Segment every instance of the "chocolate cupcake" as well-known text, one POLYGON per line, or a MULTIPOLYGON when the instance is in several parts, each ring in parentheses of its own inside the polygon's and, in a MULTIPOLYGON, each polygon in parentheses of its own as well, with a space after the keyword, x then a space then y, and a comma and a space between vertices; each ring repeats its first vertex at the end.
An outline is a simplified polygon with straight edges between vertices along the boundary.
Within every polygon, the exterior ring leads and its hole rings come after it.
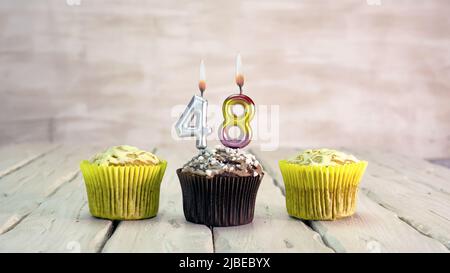
POLYGON ((185 216, 188 221, 195 223, 218 227, 225 226, 234 226, 248 224, 253 220, 256 197, 259 186, 264 175, 262 167, 255 156, 242 150, 238 149, 227 148, 219 146, 214 149, 208 150, 202 150, 181 168, 177 170, 182 190, 183 198, 183 207, 185 216))

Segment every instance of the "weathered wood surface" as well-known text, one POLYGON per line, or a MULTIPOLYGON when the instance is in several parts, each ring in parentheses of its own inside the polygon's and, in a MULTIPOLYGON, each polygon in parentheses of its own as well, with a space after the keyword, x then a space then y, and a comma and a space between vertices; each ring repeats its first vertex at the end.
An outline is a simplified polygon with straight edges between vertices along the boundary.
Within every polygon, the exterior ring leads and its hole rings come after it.
MULTIPOLYGON (((413 181, 404 175, 393 175, 392 170, 379 166, 374 159, 371 168, 368 168, 367 176, 362 186, 362 191, 373 200, 397 214, 399 218, 424 234, 438 240, 450 249, 450 194, 442 192, 424 183, 413 181)), ((436 181, 430 176, 431 181, 436 181)))
POLYGON ((34 160, 44 155, 57 147, 55 145, 43 143, 42 145, 30 144, 24 143, 26 144, 20 144, 0 147, 0 178, 5 175, 18 169, 28 164, 34 160))
POLYGON ((421 234, 416 230, 401 220, 392 212, 382 207, 378 204, 370 199, 361 192, 359 196, 357 213, 351 217, 343 219, 339 221, 311 221, 311 227, 322 235, 327 244, 338 252, 437 252, 448 252, 447 248, 439 242, 421 234))
POLYGON ((122 221, 118 226, 114 233, 103 249, 104 252, 209 252, 213 252, 213 243, 211 231, 207 226, 193 224, 186 221, 183 214, 181 190, 175 170, 180 167, 194 155, 193 151, 176 145, 170 149, 162 147, 156 150, 156 154, 169 162, 166 171, 161 187, 160 203, 158 215, 155 218, 138 221, 122 221))
POLYGON ((79 171, 79 162, 92 154, 95 149, 66 146, 55 149, 29 164, 24 168, 19 171, 13 172, 0 178, 0 234, 6 232, 35 209, 47 198, 51 195, 60 187, 73 179, 79 171))
POLYGON ((283 182, 278 166, 278 160, 297 153, 295 149, 280 149, 275 152, 265 152, 253 151, 264 165, 266 174, 258 193, 254 222, 248 225, 238 227, 212 228, 187 222, 183 216, 181 190, 175 171, 194 155, 195 149, 184 145, 156 146, 156 154, 169 162, 161 188, 160 208, 159 213, 155 218, 139 221, 111 221, 94 218, 89 214, 83 180, 79 172, 79 161, 90 156, 100 148, 96 147, 83 148, 64 145, 38 145, 29 144, 22 146, 4 147, 0 148, 10 159, 0 158, 0 213, 0 252, 214 252, 421 252, 449 252, 450 228, 450 199, 447 182, 449 170, 424 161, 391 154, 368 152, 356 152, 357 156, 369 161, 369 166, 361 185, 357 212, 354 216, 337 221, 303 221, 289 217, 286 211, 283 190, 283 182))
POLYGON ((8 232, 0 236, 0 252, 96 252, 100 250, 108 238, 113 226, 112 221, 99 219, 92 217, 89 212, 87 202, 87 198, 83 180, 79 174, 78 177, 62 186, 55 194, 50 197, 15 227, 8 232))
POLYGON ((360 152, 361 156, 365 156, 375 163, 374 168, 378 168, 384 172, 384 175, 400 178, 414 182, 423 184, 436 190, 450 195, 450 169, 421 159, 408 157, 391 153, 386 153, 370 151, 371 152, 360 152))
POLYGON ((254 219, 252 223, 244 226, 214 228, 215 248, 216 252, 333 252, 333 250, 325 246, 319 234, 318 234, 302 222, 289 217, 286 212, 284 199, 280 190, 273 183, 272 178, 268 172, 264 177, 259 189, 256 202, 254 219))
MULTIPOLYGON (((417 215, 417 209, 424 212, 429 208, 450 208, 449 198, 441 197, 444 204, 440 205, 436 203, 430 197, 426 200, 422 198, 407 200, 408 196, 413 196, 420 193, 425 186, 421 184, 414 187, 397 187, 390 173, 385 172, 390 169, 376 164, 380 159, 369 155, 365 156, 360 154, 359 157, 369 161, 369 166, 367 172, 363 178, 362 185, 363 191, 359 193, 359 199, 357 212, 354 216, 337 221, 309 221, 310 226, 322 235, 324 242, 338 252, 447 252, 446 237, 431 236, 435 233, 425 233, 422 227, 429 227, 434 231, 440 231, 450 228, 450 224, 446 223, 437 215, 432 216, 427 214, 432 222, 428 224, 411 223, 411 221, 405 221, 404 215, 410 216, 418 221, 426 221, 426 217, 417 215), (367 187, 383 192, 379 199, 374 197, 372 193, 367 191, 367 187), (389 197, 387 203, 383 203, 380 199, 384 200, 385 195, 389 197), (392 203, 394 207, 383 205, 392 203), (434 237, 436 241, 427 236, 434 237), (396 199, 401 201, 395 202, 396 199)), ((281 174, 277 166, 278 160, 288 158, 295 154, 299 150, 288 148, 278 150, 274 152, 255 152, 269 171, 275 177, 277 185, 285 192, 281 174)))

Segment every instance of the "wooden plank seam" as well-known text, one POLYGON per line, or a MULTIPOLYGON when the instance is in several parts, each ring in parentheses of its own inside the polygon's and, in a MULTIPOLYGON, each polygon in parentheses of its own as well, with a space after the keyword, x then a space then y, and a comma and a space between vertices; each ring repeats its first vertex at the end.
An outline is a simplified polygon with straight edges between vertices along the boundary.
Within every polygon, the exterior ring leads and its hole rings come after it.
MULTIPOLYGON (((275 186, 275 187, 279 189, 283 197, 285 197, 286 196, 284 187, 281 186, 282 181, 278 181, 276 177, 276 173, 275 171, 266 160, 261 158, 262 157, 257 157, 263 167, 264 170, 268 172, 272 180, 272 182, 275 186)), ((318 234, 321 238, 326 247, 327 247, 333 250, 333 252, 337 252, 335 248, 330 244, 326 238, 311 225, 311 221, 307 221, 300 219, 295 219, 303 223, 314 232, 318 234)), ((254 154, 258 154, 253 150, 249 150, 254 154)))
POLYGON ((8 175, 16 171, 17 171, 49 153, 52 152, 61 147, 61 145, 55 145, 48 149, 35 155, 25 159, 3 170, 0 170, 0 179, 3 177, 8 175))
MULTIPOLYGON (((417 228, 404 217, 399 216, 398 214, 387 206, 379 202, 370 195, 364 187, 361 187, 361 192, 375 204, 386 210, 394 215, 397 219, 405 224, 411 228, 416 232, 427 237, 433 241, 438 245, 440 244, 443 249, 449 249, 449 246, 445 244, 439 240, 422 231, 417 228)), ((329 242, 326 236, 327 234, 325 229, 321 231, 320 228, 320 222, 305 221, 298 219, 314 231, 318 233, 322 238, 323 242, 329 247, 337 252, 341 252, 333 247, 333 245, 339 246, 339 249, 345 251, 345 248, 340 245, 336 238, 330 237, 333 241, 333 243, 329 242)), ((276 174, 278 174, 271 166, 267 161, 267 157, 263 156, 258 157, 258 158, 266 171, 272 176, 273 182, 275 186, 279 188, 285 198, 285 191, 281 181, 276 178, 283 179, 276 174)), ((413 181, 418 183, 420 181, 413 181)), ((254 154, 258 154, 257 152, 254 154)))

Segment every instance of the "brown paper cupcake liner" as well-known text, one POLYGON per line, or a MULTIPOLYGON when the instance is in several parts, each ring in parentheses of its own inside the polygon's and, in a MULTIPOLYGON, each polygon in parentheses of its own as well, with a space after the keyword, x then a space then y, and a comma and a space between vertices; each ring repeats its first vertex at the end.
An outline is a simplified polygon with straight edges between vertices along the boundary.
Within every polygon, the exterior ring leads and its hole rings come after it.
POLYGON ((177 174, 179 178, 182 190, 183 200, 183 209, 186 220, 194 223, 217 227, 234 226, 247 224, 253 221, 255 204, 258 189, 264 175, 244 177, 216 175, 210 178, 189 173, 185 173, 178 169, 177 174))

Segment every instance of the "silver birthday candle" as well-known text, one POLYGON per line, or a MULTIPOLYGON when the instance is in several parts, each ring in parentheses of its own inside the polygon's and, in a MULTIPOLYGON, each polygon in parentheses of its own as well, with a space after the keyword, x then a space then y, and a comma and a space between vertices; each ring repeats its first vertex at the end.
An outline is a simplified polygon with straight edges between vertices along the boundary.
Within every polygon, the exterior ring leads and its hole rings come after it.
POLYGON ((194 95, 179 119, 176 124, 175 127, 178 137, 196 137, 196 147, 199 149, 205 149, 207 146, 207 136, 212 132, 211 128, 207 126, 207 109, 208 101, 202 96, 206 88, 206 84, 204 63, 205 62, 201 61, 200 70, 200 76, 199 87, 201 94, 201 96, 194 95))

